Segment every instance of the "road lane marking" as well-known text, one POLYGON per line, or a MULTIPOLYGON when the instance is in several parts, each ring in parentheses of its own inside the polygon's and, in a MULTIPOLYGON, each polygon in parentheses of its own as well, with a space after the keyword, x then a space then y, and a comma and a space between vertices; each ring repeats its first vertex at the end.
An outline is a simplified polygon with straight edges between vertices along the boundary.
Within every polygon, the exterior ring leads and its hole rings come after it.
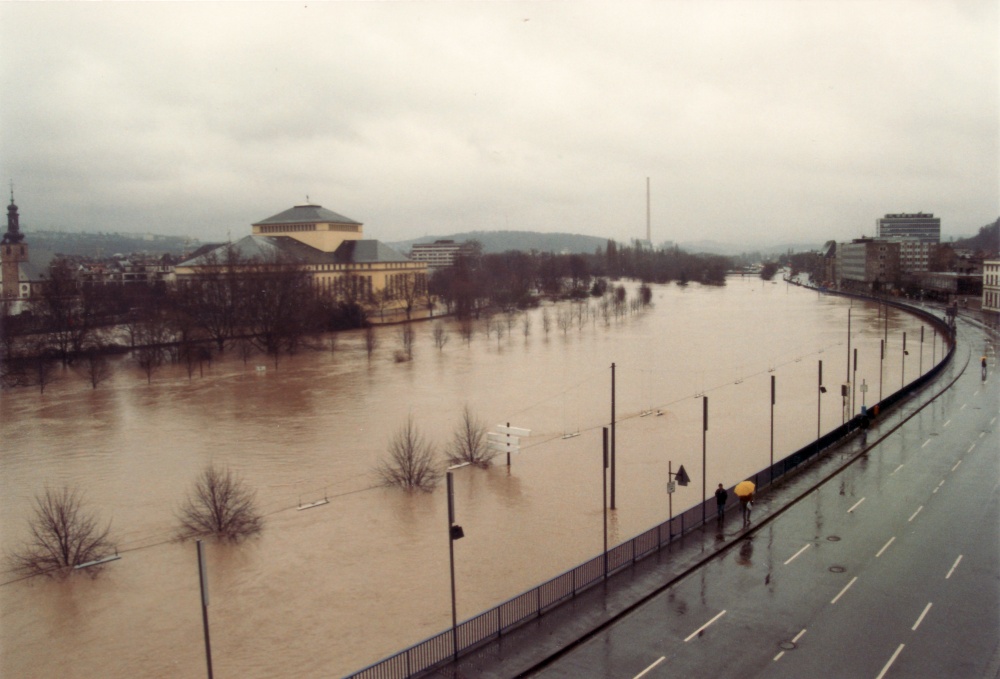
POLYGON ((916 631, 919 626, 926 615, 932 606, 930 601, 925 608, 916 621, 912 628, 912 631, 916 631))
POLYGON ((811 546, 811 544, 806 544, 792 556, 787 560, 785 561, 783 565, 787 565, 795 559, 811 546))
POLYGON ((904 465, 902 464, 901 464, 889 475, 891 476, 893 475, 901 469, 902 469, 904 465))
POLYGON ((689 641, 697 636, 727 612, 723 610, 707 622, 686 638, 684 640, 685 643, 689 641))
POLYGON ((847 513, 852 513, 860 504, 864 502, 865 498, 863 497, 849 509, 848 508, 847 513))
POLYGON ((952 472, 954 472, 958 467, 961 464, 962 460, 960 459, 951 469, 952 472))
POLYGON ((962 403, 964 404, 960 407, 960 411, 965 409, 967 403, 962 403))
POLYGON ((640 679, 649 672, 660 664, 665 660, 665 656, 661 656, 660 658, 645 669, 639 674, 634 677, 634 679, 640 679))
POLYGON ((896 539, 894 535, 893 537, 889 539, 887 543, 876 553, 876 558, 879 558, 894 541, 896 539))
MULTIPOLYGON (((802 636, 806 633, 806 629, 802 629, 791 641, 793 644, 797 643, 802 636)), ((773 661, 778 661, 785 653, 784 649, 774 657, 773 661)))
POLYGON ((984 437, 986 432, 980 432, 979 437, 980 439, 984 437))
POLYGON ((972 443, 974 444, 971 444, 967 451, 967 453, 971 453, 976 446, 976 443, 972 443))
POLYGON ((959 555, 949 571, 946 576, 946 579, 950 579, 951 576, 956 569, 963 557, 959 555))
POLYGON ((858 579, 856 575, 850 581, 831 601, 831 605, 836 603, 847 591, 855 582, 858 579))
POLYGON ((990 426, 992 426, 996 421, 996 416, 994 416, 990 421, 990 426))
POLYGON ((932 492, 932 494, 936 494, 941 487, 945 482, 943 479, 938 485, 932 492))
POLYGON ((883 679, 889 669, 898 656, 901 652, 905 646, 905 644, 900 644, 889 660, 883 668, 881 672, 877 675, 876 679, 883 679))
POLYGON ((943 427, 947 427, 951 422, 951 419, 948 419, 943 425, 943 427))
POLYGON ((923 448, 927 446, 930 443, 931 439, 927 439, 921 447, 922 448, 923 448))
POLYGON ((917 508, 917 510, 910 517, 907 522, 912 522, 915 517, 921 512, 923 508, 923 504, 917 508))

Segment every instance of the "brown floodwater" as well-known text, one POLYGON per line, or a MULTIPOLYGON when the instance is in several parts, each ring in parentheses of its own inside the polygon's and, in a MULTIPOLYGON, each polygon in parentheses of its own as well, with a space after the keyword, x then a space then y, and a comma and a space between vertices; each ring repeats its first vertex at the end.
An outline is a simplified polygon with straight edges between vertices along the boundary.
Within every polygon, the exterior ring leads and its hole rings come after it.
POLYGON ((675 515, 702 499, 702 392, 709 400, 706 485, 732 484, 768 465, 770 454, 770 376, 776 376, 775 460, 816 438, 818 360, 824 363, 820 423, 823 433, 843 422, 840 384, 848 378, 848 312, 851 316, 851 348, 858 351, 856 384, 867 383, 866 404, 878 401, 880 382, 886 396, 942 358, 942 341, 918 319, 890 309, 885 360, 879 361, 879 341, 887 329, 879 307, 754 278, 731 277, 725 287, 653 286, 653 307, 606 321, 592 300, 587 307, 567 303, 531 310, 528 332, 521 317, 501 337, 485 335, 481 320, 470 343, 462 340, 457 323, 444 319, 448 342, 436 348, 432 321, 417 324, 413 361, 397 362, 399 327, 378 328, 379 345, 369 361, 361 332, 339 333, 335 349, 283 357, 278 366, 257 356, 246 365, 233 351, 190 377, 183 366, 166 366, 149 383, 128 358, 116 359, 113 377, 93 390, 84 378, 68 373, 42 393, 29 389, 2 392, 0 407, 0 544, 8 552, 24 541, 34 497, 47 487, 74 486, 84 491, 88 506, 111 524, 123 556, 98 575, 17 580, 4 564, 0 589, 0 675, 7 677, 195 677, 206 673, 195 544, 176 541, 176 511, 206 463, 230 467, 255 488, 267 521, 262 535, 238 545, 207 544, 212 652, 217 677, 342 676, 451 626, 446 497, 443 484, 429 494, 378 487, 373 469, 386 454, 389 438, 411 415, 426 440, 443 453, 467 406, 490 427, 503 422, 532 430, 509 467, 498 457, 490 468, 455 470, 455 511, 467 537, 455 543, 458 616, 463 620, 600 553, 602 546, 602 427, 610 422, 612 362, 616 364, 617 471, 612 545, 667 519, 666 470, 684 465, 693 482, 672 497, 675 515), (559 327, 558 316, 572 312, 572 328, 559 327), (301 511, 297 507, 325 498, 329 504, 301 511))

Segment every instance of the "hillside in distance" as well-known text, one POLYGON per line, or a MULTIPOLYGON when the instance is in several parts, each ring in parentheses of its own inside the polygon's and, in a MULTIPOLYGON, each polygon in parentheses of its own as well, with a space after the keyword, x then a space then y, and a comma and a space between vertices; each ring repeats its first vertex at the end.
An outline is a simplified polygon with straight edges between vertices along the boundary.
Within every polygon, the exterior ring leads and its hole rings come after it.
POLYGON ((577 254, 581 253, 592 254, 598 249, 604 250, 607 244, 607 239, 597 237, 566 233, 546 233, 523 231, 473 231, 437 236, 429 236, 403 241, 388 243, 391 247, 405 254, 415 244, 432 243, 437 240, 452 240, 458 242, 476 240, 482 244, 483 252, 487 254, 503 253, 511 250, 549 252, 569 254, 577 254))
POLYGON ((152 256, 160 256, 164 254, 179 255, 197 248, 200 244, 198 240, 181 237, 143 234, 97 233, 40 230, 25 232, 26 241, 29 245, 32 261, 45 258, 45 255, 90 257, 97 259, 110 257, 116 254, 128 255, 141 254, 152 256))

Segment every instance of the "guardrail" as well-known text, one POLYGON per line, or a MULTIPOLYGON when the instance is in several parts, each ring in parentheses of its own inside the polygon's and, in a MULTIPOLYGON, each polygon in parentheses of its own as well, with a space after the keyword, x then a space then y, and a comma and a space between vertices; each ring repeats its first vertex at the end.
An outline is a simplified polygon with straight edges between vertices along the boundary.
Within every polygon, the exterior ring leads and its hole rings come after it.
MULTIPOLYGON (((410 679, 453 660, 457 654, 461 655, 497 639, 514 628, 541 615, 597 583, 626 568, 707 522, 702 517, 716 518, 715 500, 714 496, 674 517, 539 585, 461 623, 457 627, 438 634, 350 675, 345 679, 410 679)), ((830 446, 862 426, 859 415, 807 445, 751 476, 758 489, 766 488, 814 459, 830 446)), ((901 304, 873 298, 862 298, 892 305, 924 318, 941 330, 949 339, 949 350, 939 363, 910 383, 872 406, 882 413, 934 379, 952 359, 955 350, 954 331, 941 319, 931 313, 901 304)), ((728 489, 730 498, 735 498, 734 486, 728 489)), ((738 504, 738 499, 726 504, 728 509, 738 504)))

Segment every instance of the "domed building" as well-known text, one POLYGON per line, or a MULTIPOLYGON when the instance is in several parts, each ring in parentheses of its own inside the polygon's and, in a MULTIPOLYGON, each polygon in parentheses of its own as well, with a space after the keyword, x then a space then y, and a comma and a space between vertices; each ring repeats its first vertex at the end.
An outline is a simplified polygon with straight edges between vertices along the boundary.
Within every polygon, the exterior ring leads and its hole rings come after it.
POLYGON ((397 320, 402 312, 406 318, 416 309, 426 309, 427 264, 413 260, 377 240, 364 239, 361 223, 315 204, 302 204, 252 224, 252 234, 234 242, 207 247, 174 267, 177 284, 234 268, 249 273, 252 267, 262 264, 279 264, 296 266, 307 272, 316 290, 339 300, 359 302, 370 311, 379 310, 378 314, 369 314, 372 321, 397 320))

